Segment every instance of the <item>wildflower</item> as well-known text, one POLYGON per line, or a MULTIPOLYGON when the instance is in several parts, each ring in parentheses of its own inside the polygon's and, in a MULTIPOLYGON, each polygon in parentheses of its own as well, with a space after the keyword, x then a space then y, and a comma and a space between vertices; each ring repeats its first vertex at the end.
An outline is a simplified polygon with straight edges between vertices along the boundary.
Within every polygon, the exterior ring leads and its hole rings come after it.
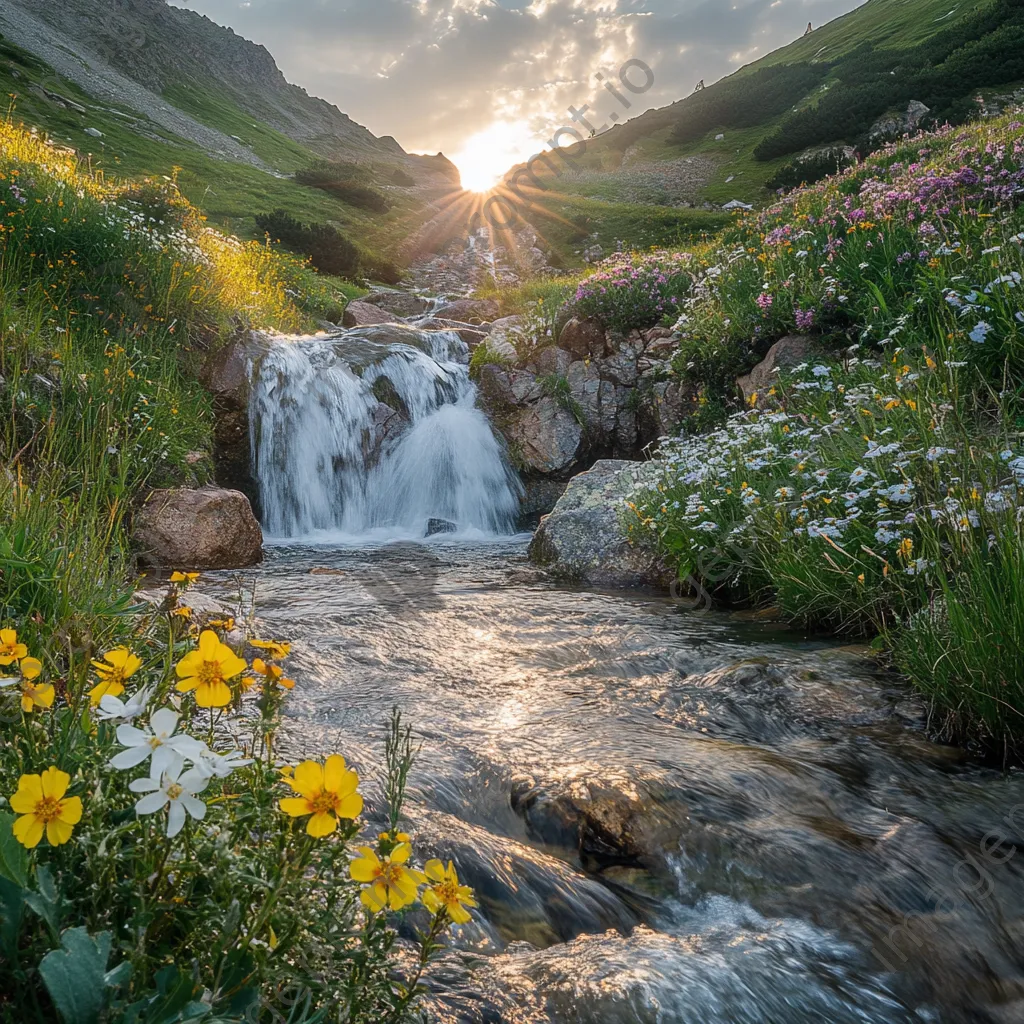
POLYGON ((246 662, 239 657, 210 630, 204 630, 200 636, 198 648, 183 657, 176 666, 176 673, 181 680, 175 688, 180 692, 195 691, 196 705, 209 708, 226 706, 231 700, 231 691, 226 682, 247 669, 246 662))
POLYGON ((350 874, 353 880, 367 883, 361 894, 361 900, 368 909, 378 912, 388 907, 393 910, 398 910, 416 901, 419 887, 426 880, 421 873, 405 866, 412 852, 409 844, 403 842, 394 847, 390 854, 381 857, 370 847, 362 847, 357 851, 359 855, 350 865, 350 874))
POLYGON ((0 686, 20 685, 21 691, 21 708, 24 713, 30 713, 35 708, 52 708, 55 696, 53 684, 33 682, 40 676, 42 669, 42 665, 36 658, 26 657, 19 663, 20 679, 10 679, 0 680, 0 686))
POLYGON ((471 887, 460 885, 455 866, 449 861, 446 869, 440 860, 432 859, 425 864, 424 871, 428 884, 422 896, 423 904, 434 914, 444 911, 454 924, 463 924, 470 920, 471 914, 464 908, 477 906, 471 887))
POLYGON ((126 702, 115 696, 106 694, 101 697, 95 716, 102 721, 112 721, 129 722, 133 720, 144 712, 156 688, 155 684, 140 689, 126 702))
POLYGON ((26 645, 18 642, 16 630, 8 628, 0 629, 0 666, 6 666, 27 656, 28 650, 26 645))
POLYGON ((13 826, 13 834, 20 843, 31 850, 41 841, 44 831, 51 846, 61 845, 70 839, 74 825, 80 821, 82 816, 82 805, 80 797, 65 797, 70 780, 70 775, 51 765, 43 774, 25 774, 20 777, 16 793, 10 797, 10 807, 18 815, 13 826))
POLYGON ((252 665, 252 669, 257 673, 263 676, 269 681, 273 682, 285 689, 292 690, 295 685, 295 681, 289 678, 283 677, 283 669, 279 666, 273 663, 269 663, 265 662, 261 659, 255 659, 252 665))
POLYGON ((897 551, 898 556, 905 561, 909 559, 914 547, 913 541, 910 537, 902 539, 898 546, 897 551))
POLYGON ((869 471, 862 467, 857 467, 850 473, 850 484, 858 484, 866 480, 869 475, 869 471))
POLYGON ((125 723, 118 727, 116 735, 119 743, 127 749, 115 755, 109 762, 110 767, 120 770, 124 770, 135 767, 151 757, 150 773, 152 778, 158 780, 173 765, 186 757, 197 758, 203 749, 201 742, 185 734, 174 735, 180 715, 169 708, 161 708, 152 714, 149 727, 141 729, 125 723))
POLYGON ((292 778, 284 779, 299 796, 282 799, 279 804, 281 811, 292 817, 311 816, 306 825, 307 834, 316 837, 326 836, 336 830, 339 819, 355 819, 362 812, 363 800, 357 791, 359 778, 356 772, 347 768, 343 756, 335 754, 328 757, 323 766, 313 761, 305 761, 296 767, 292 778))
POLYGON ((174 571, 170 577, 170 582, 177 584, 182 584, 186 587, 193 585, 200 577, 200 573, 196 572, 188 572, 174 571))
POLYGON ((193 764, 194 769, 205 777, 225 778, 238 768, 244 767, 252 763, 252 759, 244 757, 243 752, 237 749, 218 754, 212 751, 203 743, 202 749, 193 764))
POLYGON ((984 343, 987 336, 992 331, 992 326, 985 321, 979 321, 969 334, 971 341, 980 344, 984 343))
POLYGON ((931 567, 932 563, 928 559, 919 558, 909 564, 904 571, 908 575, 920 575, 927 571, 927 569, 931 567))
POLYGON ((254 639, 250 641, 252 646, 268 652, 267 656, 273 660, 280 660, 286 657, 290 654, 291 646, 290 642, 266 641, 254 639))
POLYGON ((116 697, 125 691, 124 681, 137 671, 142 663, 141 659, 126 648, 120 647, 105 653, 102 662, 94 660, 92 663, 101 681, 89 691, 90 700, 93 707, 98 706, 103 696, 108 695, 116 697))
POLYGON ((143 777, 132 781, 128 786, 132 792, 146 794, 137 801, 135 808, 137 815, 153 814, 168 806, 167 837, 172 839, 181 831, 188 816, 201 821, 206 815, 206 805, 195 796, 207 787, 210 779, 194 768, 182 773, 183 765, 179 763, 170 767, 159 780, 149 777, 143 777))

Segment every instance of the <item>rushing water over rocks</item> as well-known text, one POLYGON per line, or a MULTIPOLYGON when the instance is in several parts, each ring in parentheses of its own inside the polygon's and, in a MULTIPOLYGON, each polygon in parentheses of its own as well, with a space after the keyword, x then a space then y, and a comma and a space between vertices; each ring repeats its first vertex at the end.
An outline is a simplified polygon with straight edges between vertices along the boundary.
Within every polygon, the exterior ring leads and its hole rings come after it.
MULTIPOLYGON (((481 908, 430 974, 432 1015, 446 1024, 818 1024, 822 1022, 1007 1022, 1024 1020, 1024 779, 974 765, 958 750, 927 741, 923 707, 899 682, 875 669, 862 651, 816 643, 752 616, 692 615, 656 594, 590 592, 556 587, 523 564, 521 540, 473 546, 438 537, 425 544, 354 548, 274 547, 256 579, 259 631, 297 642, 291 665, 299 682, 286 704, 288 756, 342 751, 364 774, 370 830, 379 816, 379 746, 388 709, 400 706, 422 742, 410 798, 408 826, 421 856, 451 857, 480 897, 481 908)), ((223 594, 238 593, 234 578, 224 580, 223 594)))
POLYGON ((518 507, 519 485, 485 416, 476 407, 476 390, 468 375, 468 348, 455 331, 426 331, 394 324, 305 338, 277 338, 254 362, 249 416, 254 469, 259 485, 263 525, 270 537, 327 539, 368 535, 423 538, 433 520, 446 530, 481 534, 510 533, 518 507))

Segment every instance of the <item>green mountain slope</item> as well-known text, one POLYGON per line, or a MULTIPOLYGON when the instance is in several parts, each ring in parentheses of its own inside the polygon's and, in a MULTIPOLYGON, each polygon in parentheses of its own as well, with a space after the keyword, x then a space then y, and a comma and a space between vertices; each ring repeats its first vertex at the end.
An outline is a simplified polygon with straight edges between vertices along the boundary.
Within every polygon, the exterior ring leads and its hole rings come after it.
POLYGON ((14 0, 0 9, 0 87, 13 98, 14 116, 89 157, 93 168, 131 177, 174 176, 180 189, 216 226, 245 237, 260 237, 255 217, 278 209, 306 224, 329 224, 360 247, 370 275, 396 258, 407 237, 434 213, 435 203, 459 187, 457 170, 445 158, 408 155, 393 138, 377 138, 333 106, 286 82, 269 52, 191 11, 170 7, 162 0, 64 0, 59 4, 14 0), (329 189, 295 181, 294 174, 325 162, 340 178, 329 189))
POLYGON ((964 120, 978 112, 980 95, 991 112, 1010 101, 1013 87, 1024 78, 1024 0, 868 0, 861 7, 670 106, 649 111, 588 141, 580 173, 555 177, 539 169, 545 185, 556 193, 624 201, 641 193, 644 201, 673 205, 764 201, 772 188, 816 177, 855 150, 864 153, 907 129, 939 122, 964 120))

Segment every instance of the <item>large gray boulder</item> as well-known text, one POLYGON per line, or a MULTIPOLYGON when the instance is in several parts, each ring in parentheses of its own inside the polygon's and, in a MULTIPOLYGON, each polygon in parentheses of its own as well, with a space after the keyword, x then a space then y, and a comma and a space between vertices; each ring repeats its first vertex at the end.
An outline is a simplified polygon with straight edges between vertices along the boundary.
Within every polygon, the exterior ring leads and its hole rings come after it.
POLYGON ((596 463, 592 469, 574 477, 551 514, 542 520, 529 549, 530 559, 557 575, 601 586, 668 586, 674 576, 657 553, 640 541, 629 537, 625 523, 626 504, 637 485, 652 484, 656 468, 650 463, 604 460, 596 463))
POLYGON ((153 491, 135 517, 133 528, 133 542, 139 562, 148 566, 178 570, 238 569, 255 565, 262 561, 262 532, 247 497, 241 492, 212 487, 197 489, 165 489, 153 491))

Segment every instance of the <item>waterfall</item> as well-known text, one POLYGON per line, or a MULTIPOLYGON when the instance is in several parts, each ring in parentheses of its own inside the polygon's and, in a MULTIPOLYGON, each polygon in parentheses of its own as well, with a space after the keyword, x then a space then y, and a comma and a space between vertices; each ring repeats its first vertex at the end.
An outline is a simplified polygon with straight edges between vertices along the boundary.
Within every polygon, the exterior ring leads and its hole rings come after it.
POLYGON ((424 331, 396 323, 304 338, 274 338, 253 361, 249 416, 252 458, 265 532, 275 539, 423 538, 431 527, 461 533, 496 535, 512 533, 522 488, 484 414, 475 406, 476 389, 468 374, 468 348, 455 331, 424 331))

